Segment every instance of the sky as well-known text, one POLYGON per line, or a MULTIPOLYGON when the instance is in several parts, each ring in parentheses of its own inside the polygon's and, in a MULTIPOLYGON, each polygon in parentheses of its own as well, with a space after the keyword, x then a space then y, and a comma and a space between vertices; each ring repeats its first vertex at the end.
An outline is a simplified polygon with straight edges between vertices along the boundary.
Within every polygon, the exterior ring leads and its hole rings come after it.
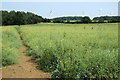
POLYGON ((118 2, 9 2, 5 1, 7 2, 2 2, 2 10, 12 11, 11 10, 19 11, 32 12, 45 18, 52 18, 64 16, 90 16, 90 18, 96 17, 99 16, 117 16, 118 14, 118 2))
POLYGON ((120 0, 0 0, 0 1, 5 2, 118 2, 120 0))

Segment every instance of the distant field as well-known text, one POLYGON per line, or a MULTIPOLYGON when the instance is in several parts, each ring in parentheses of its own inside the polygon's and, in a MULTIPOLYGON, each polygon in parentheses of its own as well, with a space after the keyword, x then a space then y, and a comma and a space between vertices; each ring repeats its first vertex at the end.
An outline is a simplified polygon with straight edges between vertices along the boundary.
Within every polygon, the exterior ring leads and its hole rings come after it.
MULTIPOLYGON (((82 20, 68 20, 68 21, 73 22, 77 22, 78 21, 78 22, 82 20)), ((100 20, 92 20, 92 22, 98 22, 100 20)), ((108 20, 103 20, 104 22, 108 22, 108 20)), ((67 22, 67 21, 66 19, 65 22, 67 22)))
MULTIPOLYGON (((46 23, 42 23, 40 24, 15 26, 10 28, 11 27, 5 27, 12 30, 17 35, 15 30, 12 28, 17 28, 17 30, 21 33, 23 41, 24 41, 24 45, 26 45, 30 48, 25 52, 29 55, 35 58, 37 63, 39 64, 39 68, 52 73, 52 77, 57 78, 118 78, 118 25, 117 23, 95 24, 60 24, 46 23)), ((4 38, 7 41, 6 39, 7 37, 4 38)), ((7 32, 8 31, 4 32, 7 33, 7 32)))

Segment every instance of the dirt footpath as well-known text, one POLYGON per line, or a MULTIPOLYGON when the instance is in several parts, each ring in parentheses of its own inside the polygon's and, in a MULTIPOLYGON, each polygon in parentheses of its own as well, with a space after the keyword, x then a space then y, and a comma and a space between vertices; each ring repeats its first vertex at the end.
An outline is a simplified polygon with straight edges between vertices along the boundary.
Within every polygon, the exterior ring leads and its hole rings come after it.
MULTIPOLYGON (((23 45, 19 48, 20 54, 20 59, 19 57, 20 61, 18 64, 16 64, 8 66, 2 68, 2 78, 51 78, 51 75, 48 73, 41 70, 39 70, 35 67, 37 67, 37 64, 33 62, 32 58, 30 56, 26 56, 25 53, 23 53, 27 48, 28 47, 24 46, 22 40, 20 40, 21 45, 23 45)), ((20 34, 19 37, 20 39, 20 34)))

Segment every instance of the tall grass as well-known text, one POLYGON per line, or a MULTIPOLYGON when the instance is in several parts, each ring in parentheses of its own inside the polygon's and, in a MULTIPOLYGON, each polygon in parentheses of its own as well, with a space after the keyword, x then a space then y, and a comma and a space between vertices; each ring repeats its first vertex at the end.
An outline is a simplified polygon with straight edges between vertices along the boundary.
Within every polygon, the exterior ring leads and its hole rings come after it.
POLYGON ((13 27, 2 27, 2 29, 0 29, 0 31, 2 34, 2 40, 0 44, 2 43, 2 55, 1 53, 2 57, 1 56, 2 59, 2 66, 5 66, 13 64, 18 63, 19 59, 19 53, 18 49, 20 46, 18 35, 18 34, 17 30, 13 27))
POLYGON ((28 46, 30 48, 27 50, 27 54, 32 56, 37 59, 36 60, 37 63, 40 64, 39 68, 45 70, 43 71, 48 71, 52 73, 52 77, 57 78, 103 78, 101 79, 108 78, 118 78, 118 52, 118 34, 117 30, 118 30, 117 24, 39 24, 34 26, 30 25, 25 26, 20 29, 22 37, 24 41, 24 44, 28 46))

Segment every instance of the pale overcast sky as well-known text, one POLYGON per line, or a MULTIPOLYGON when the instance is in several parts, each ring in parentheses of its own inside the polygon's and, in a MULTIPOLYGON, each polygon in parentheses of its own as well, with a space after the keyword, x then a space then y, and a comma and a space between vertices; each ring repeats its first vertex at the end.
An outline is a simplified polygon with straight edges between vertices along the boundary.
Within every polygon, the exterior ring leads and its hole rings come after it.
POLYGON ((2 0, 0 1, 7 2, 118 2, 120 0, 2 0))
POLYGON ((12 10, 19 11, 32 12, 39 15, 47 18, 51 18, 63 16, 90 16, 92 18, 96 16, 104 16, 108 15, 113 16, 117 16, 118 14, 118 4, 117 0, 111 1, 113 0, 111 0, 108 2, 92 2, 94 1, 84 2, 81 1, 77 2, 54 2, 47 0, 49 2, 41 2, 44 0, 36 2, 35 0, 33 1, 35 2, 30 2, 30 0, 29 1, 25 0, 23 0, 27 2, 17 2, 17 0, 16 1, 12 0, 8 2, 6 1, 8 0, 4 0, 4 2, 2 2, 2 10, 6 10, 10 11, 12 10))

